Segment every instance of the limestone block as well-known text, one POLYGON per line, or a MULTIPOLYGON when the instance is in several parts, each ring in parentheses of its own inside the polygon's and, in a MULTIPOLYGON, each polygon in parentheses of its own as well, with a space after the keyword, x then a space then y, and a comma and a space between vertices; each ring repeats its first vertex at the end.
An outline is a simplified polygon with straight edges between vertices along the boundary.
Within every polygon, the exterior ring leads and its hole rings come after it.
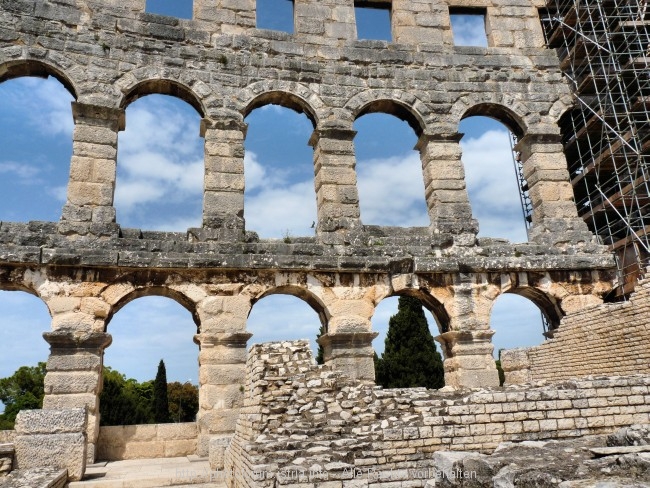
POLYGON ((16 457, 16 469, 27 469, 39 467, 54 467, 68 470, 68 479, 74 481, 81 480, 85 471, 86 463, 86 439, 84 433, 79 433, 53 434, 17 435, 15 441, 16 457))
POLYGON ((164 452, 163 456, 167 458, 172 457, 177 457, 193 455, 197 454, 197 440, 198 434, 192 439, 182 439, 176 440, 172 442, 164 442, 164 452))
POLYGON ((77 409, 55 410, 24 410, 20 411, 16 419, 15 428, 17 435, 56 434, 66 434, 83 432, 87 424, 87 418, 85 409, 77 409))
POLYGON ((221 173, 211 173, 206 175, 204 183, 205 190, 224 191, 244 191, 245 185, 244 176, 243 174, 221 173))
POLYGON ((56 315, 67 312, 76 311, 80 309, 81 303, 81 298, 75 297, 55 296, 47 300, 47 305, 52 315, 56 315))
POLYGON ((199 378, 200 385, 210 384, 211 385, 218 385, 243 384, 245 377, 245 367, 243 364, 239 365, 233 364, 223 364, 219 365, 200 365, 199 378))
POLYGON ((218 344, 212 347, 207 347, 206 345, 202 345, 199 355, 199 364, 243 364, 246 362, 247 352, 246 347, 218 344))
POLYGON ((107 144, 101 144, 75 141, 73 144, 73 154, 77 156, 107 160, 115 160, 117 156, 117 150, 115 145, 107 144))
POLYGON ((80 394, 45 395, 43 402, 43 409, 50 410, 72 409, 85 408, 92 412, 97 411, 98 405, 98 399, 97 395, 84 393, 80 394))
POLYGON ((112 186, 101 183, 92 183, 71 181, 68 185, 68 202, 75 205, 112 205, 113 201, 113 190, 112 186))
POLYGON ((220 470, 224 469, 225 452, 231 441, 231 437, 212 437, 209 441, 209 458, 210 468, 213 470, 220 470))
POLYGON ((79 353, 67 354, 51 354, 47 362, 47 370, 52 372, 59 371, 94 371, 99 373, 101 366, 101 358, 98 354, 94 354, 86 352, 77 352, 79 353))
POLYGON ((235 192, 223 191, 217 191, 209 190, 204 192, 204 214, 213 215, 225 214, 242 217, 244 209, 244 194, 240 191, 235 192))
POLYGON ((196 439, 198 432, 198 428, 196 422, 186 422, 182 423, 157 424, 157 439, 164 441, 187 440, 196 439))
POLYGON ((234 433, 238 416, 239 418, 240 409, 234 409, 214 410, 207 412, 200 412, 198 422, 200 433, 210 433, 217 434, 234 433))
POLYGON ((201 387, 199 394, 199 402, 200 408, 204 410, 217 409, 229 409, 242 406, 243 401, 243 392, 241 391, 242 385, 238 384, 216 385, 212 385, 206 384, 201 387))
POLYGON ((123 459, 135 459, 158 458, 164 457, 165 447, 164 443, 161 441, 150 441, 146 442, 129 442, 124 445, 123 452, 123 459))
POLYGON ((74 128, 73 137, 75 141, 92 143, 104 145, 117 145, 118 136, 117 132, 106 126, 89 125, 81 123, 77 123, 74 128))
POLYGON ((82 372, 78 371, 70 372, 59 372, 53 371, 46 374, 44 384, 46 394, 66 394, 89 393, 99 393, 100 386, 99 375, 97 372, 82 372))

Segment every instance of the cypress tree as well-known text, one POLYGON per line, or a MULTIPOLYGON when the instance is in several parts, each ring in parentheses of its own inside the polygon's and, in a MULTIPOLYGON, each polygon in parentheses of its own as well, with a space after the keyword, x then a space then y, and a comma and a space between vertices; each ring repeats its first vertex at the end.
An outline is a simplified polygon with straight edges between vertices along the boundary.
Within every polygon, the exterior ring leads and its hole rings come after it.
POLYGON ((418 299, 406 296, 401 296, 398 303, 398 312, 390 318, 384 353, 376 362, 376 384, 389 388, 422 387, 436 389, 444 386, 444 372, 442 359, 437 350, 432 336, 421 304, 418 299))
MULTIPOLYGON (((317 364, 321 365, 324 364, 324 350, 322 345, 318 344, 317 354, 316 359, 317 364)), ((322 324, 317 335, 317 339, 319 338, 326 333, 325 328, 322 324)))
POLYGON ((163 360, 161 358, 158 368, 157 374, 154 383, 154 389, 153 404, 154 418, 156 423, 167 423, 171 422, 169 411, 169 406, 167 389, 166 368, 163 360))

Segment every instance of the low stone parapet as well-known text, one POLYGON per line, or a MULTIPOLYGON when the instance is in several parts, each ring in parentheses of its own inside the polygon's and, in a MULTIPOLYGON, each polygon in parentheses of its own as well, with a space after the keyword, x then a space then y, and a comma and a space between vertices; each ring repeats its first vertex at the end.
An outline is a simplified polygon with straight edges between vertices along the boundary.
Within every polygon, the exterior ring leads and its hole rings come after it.
POLYGON ((196 423, 172 423, 168 424, 134 425, 128 426, 105 426, 100 428, 97 450, 97 459, 107 461, 134 459, 178 457, 196 454, 197 450, 198 428, 196 423))
POLYGON ((63 469, 67 469, 69 480, 81 480, 86 469, 86 451, 87 445, 86 434, 87 413, 85 409, 68 409, 64 410, 21 410, 16 418, 15 457, 15 469, 22 470, 44 467, 63 469))

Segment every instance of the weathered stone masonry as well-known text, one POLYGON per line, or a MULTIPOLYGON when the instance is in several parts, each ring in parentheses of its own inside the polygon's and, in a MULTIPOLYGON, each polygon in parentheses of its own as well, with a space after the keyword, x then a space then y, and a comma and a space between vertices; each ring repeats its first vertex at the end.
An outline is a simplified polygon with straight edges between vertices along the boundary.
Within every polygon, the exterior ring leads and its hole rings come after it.
POLYGON ((561 439, 610 432, 619 426, 648 422, 650 418, 650 379, 646 376, 613 377, 570 381, 550 386, 497 389, 458 393, 448 393, 423 389, 388 389, 362 384, 328 368, 314 365, 307 341, 255 345, 251 350, 247 367, 246 397, 235 435, 226 453, 225 471, 232 474, 230 487, 275 487, 283 485, 306 487, 325 486, 335 488, 355 481, 363 486, 408 487, 424 486, 428 478, 414 479, 412 469, 435 472, 438 467, 432 453, 443 450, 492 452, 501 442, 546 439, 561 439))
POLYGON ((329 366, 341 369, 351 378, 372 382, 371 318, 378 303, 387 296, 407 294, 419 297, 438 319, 448 386, 494 385, 498 382, 493 360, 489 318, 492 305, 501 293, 518 293, 536 302, 556 329, 562 318, 600 303, 611 287, 612 260, 577 216, 556 122, 571 102, 554 54, 544 48, 536 5, 515 0, 429 2, 392 1, 393 43, 356 40, 351 0, 296 0, 296 33, 292 35, 255 29, 255 1, 194 0, 194 20, 181 20, 144 13, 144 1, 2 0, 0 4, 0 81, 27 75, 56 76, 74 96, 73 113, 75 125, 67 200, 58 223, 0 223, 0 289, 28 291, 42 298, 52 315, 52 328, 44 335, 50 346, 44 409, 88 408, 88 457, 93 459, 99 430, 98 406, 103 352, 111 343, 110 320, 127 302, 148 295, 168 296, 188 308, 196 323, 199 354, 200 403, 197 451, 205 455, 210 437, 232 434, 243 400, 248 314, 255 301, 278 292, 302 297, 319 315, 328 332, 322 339, 329 366), (125 128, 125 106, 150 93, 170 94, 188 101, 202 116, 201 133, 205 140, 203 227, 173 234, 123 228, 113 206, 118 132, 125 128), (243 161, 244 119, 254 108, 275 102, 307 114, 313 124, 314 169, 318 217, 315 237, 296 238, 290 243, 261 239, 245 225, 243 161), (431 226, 411 229, 365 226, 361 220, 356 183, 353 122, 362 114, 379 111, 391 113, 409 122, 417 133, 431 226), (463 117, 482 113, 501 119, 516 133, 534 208, 529 243, 515 245, 499 239, 476 239, 477 225, 467 198, 459 145, 458 124, 463 117), (452 46, 448 7, 485 7, 488 23, 489 48, 459 48, 452 46))

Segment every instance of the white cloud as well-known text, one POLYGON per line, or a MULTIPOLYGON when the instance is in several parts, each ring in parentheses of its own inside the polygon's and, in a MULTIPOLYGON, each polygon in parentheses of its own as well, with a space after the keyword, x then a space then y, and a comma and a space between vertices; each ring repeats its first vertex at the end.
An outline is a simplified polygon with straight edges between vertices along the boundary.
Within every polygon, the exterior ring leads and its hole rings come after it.
POLYGON ((132 226, 155 230, 169 230, 182 231, 200 225, 204 174, 203 141, 198 135, 198 115, 190 106, 180 101, 161 96, 148 96, 127 109, 127 128, 120 134, 118 160, 118 176, 115 195, 115 203, 119 223, 127 227, 132 226), (172 225, 186 225, 187 227, 172 228, 172 225))
POLYGON ((455 14, 451 16, 452 26, 452 31, 455 45, 460 46, 470 46, 487 47, 487 42, 485 23, 485 19, 483 15, 455 14))
POLYGON ((428 226, 430 222, 426 208, 424 184, 419 153, 412 151, 401 157, 394 157, 383 159, 374 159, 358 162, 357 166, 359 194, 362 220, 364 224, 410 227, 415 226, 428 226))
POLYGON ((44 80, 32 77, 24 77, 12 81, 12 85, 8 88, 13 104, 14 109, 19 109, 29 116, 31 125, 35 127, 43 134, 53 136, 72 136, 74 125, 71 106, 73 98, 57 80, 51 77, 44 80))
POLYGON ((473 213, 479 222, 481 236, 505 238, 515 242, 526 242, 527 239, 515 171, 513 164, 513 157, 507 131, 488 130, 477 137, 464 138, 461 142, 463 153, 462 159, 465 169, 467 186, 473 213))
POLYGON ((30 165, 13 162, 0 162, 0 174, 4 174, 16 176, 21 184, 29 184, 34 178, 38 176, 41 171, 40 169, 30 165))

